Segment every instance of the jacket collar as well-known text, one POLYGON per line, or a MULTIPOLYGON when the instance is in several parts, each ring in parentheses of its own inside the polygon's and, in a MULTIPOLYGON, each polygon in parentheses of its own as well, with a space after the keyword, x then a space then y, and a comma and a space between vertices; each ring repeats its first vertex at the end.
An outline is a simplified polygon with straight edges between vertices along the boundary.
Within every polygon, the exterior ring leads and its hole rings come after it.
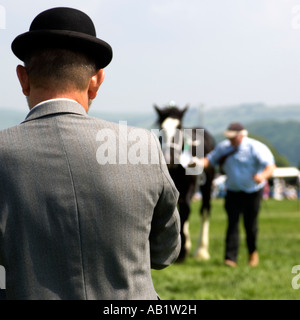
POLYGON ((80 104, 75 101, 67 99, 52 99, 54 100, 49 100, 38 105, 32 109, 30 111, 27 116, 23 122, 25 122, 37 119, 46 116, 53 114, 70 113, 82 115, 86 116, 87 114, 84 108, 80 104))

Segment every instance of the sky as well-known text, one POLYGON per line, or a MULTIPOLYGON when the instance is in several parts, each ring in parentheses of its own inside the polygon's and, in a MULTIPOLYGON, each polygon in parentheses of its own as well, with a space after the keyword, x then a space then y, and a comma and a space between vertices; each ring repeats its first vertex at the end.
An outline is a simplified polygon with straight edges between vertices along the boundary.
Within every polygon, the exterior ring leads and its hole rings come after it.
POLYGON ((161 107, 173 100, 182 108, 187 104, 197 107, 210 108, 260 102, 271 106, 293 104, 300 104, 300 0, 83 0, 60 1, 56 0, 28 0, 24 1, 8 0, 0 0, 0 107, 27 111, 27 105, 16 76, 15 67, 22 62, 15 57, 11 50, 11 43, 16 36, 29 30, 29 26, 37 14, 47 9, 60 6, 71 7, 81 10, 88 14, 94 22, 98 37, 106 41, 112 46, 114 54, 112 62, 105 69, 105 80, 92 107, 95 110, 105 112, 152 112, 154 103, 161 107))

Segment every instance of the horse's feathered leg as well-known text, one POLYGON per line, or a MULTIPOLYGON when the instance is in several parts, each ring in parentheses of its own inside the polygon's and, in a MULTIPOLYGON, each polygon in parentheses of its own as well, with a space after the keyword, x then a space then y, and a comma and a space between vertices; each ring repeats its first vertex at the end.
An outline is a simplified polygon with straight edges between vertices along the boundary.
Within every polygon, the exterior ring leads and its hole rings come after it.
POLYGON ((206 172, 206 180, 204 185, 203 183, 200 187, 202 195, 202 204, 200 212, 202 218, 200 234, 197 246, 194 252, 194 257, 198 259, 205 260, 210 260, 209 247, 209 225, 210 221, 211 201, 211 190, 212 182, 214 175, 214 170, 210 167, 206 172))
POLYGON ((204 210, 201 216, 202 218, 201 228, 200 235, 199 237, 197 246, 194 253, 194 257, 197 259, 205 260, 209 260, 210 259, 209 248, 209 222, 210 215, 208 211, 204 210))

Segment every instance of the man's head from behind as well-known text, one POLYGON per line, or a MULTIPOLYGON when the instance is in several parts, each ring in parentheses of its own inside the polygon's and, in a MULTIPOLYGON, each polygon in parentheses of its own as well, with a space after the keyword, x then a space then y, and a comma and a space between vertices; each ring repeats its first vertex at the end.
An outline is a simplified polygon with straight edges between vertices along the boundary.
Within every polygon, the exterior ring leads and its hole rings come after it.
POLYGON ((109 44, 97 38, 93 22, 86 14, 78 10, 70 8, 54 8, 40 13, 33 21, 28 32, 20 35, 12 42, 12 49, 16 56, 24 62, 25 66, 17 66, 17 72, 22 88, 23 92, 28 98, 31 108, 38 102, 37 94, 46 96, 44 98, 66 97, 73 98, 65 94, 72 92, 80 92, 85 103, 95 98, 98 89, 104 78, 103 68, 109 64, 112 58, 112 50, 109 44))

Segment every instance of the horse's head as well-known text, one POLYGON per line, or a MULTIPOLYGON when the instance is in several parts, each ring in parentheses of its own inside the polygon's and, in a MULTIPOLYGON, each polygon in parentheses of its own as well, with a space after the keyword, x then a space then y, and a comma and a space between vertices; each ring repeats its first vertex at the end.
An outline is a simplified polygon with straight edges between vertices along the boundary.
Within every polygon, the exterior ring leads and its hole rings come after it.
POLYGON ((184 141, 183 142, 182 124, 182 120, 186 111, 188 110, 188 106, 181 110, 172 102, 169 105, 163 108, 159 108, 156 104, 154 107, 158 115, 158 119, 157 122, 160 127, 160 136, 159 136, 162 148, 163 153, 166 161, 169 168, 176 166, 180 163, 180 155, 181 157, 184 141))

